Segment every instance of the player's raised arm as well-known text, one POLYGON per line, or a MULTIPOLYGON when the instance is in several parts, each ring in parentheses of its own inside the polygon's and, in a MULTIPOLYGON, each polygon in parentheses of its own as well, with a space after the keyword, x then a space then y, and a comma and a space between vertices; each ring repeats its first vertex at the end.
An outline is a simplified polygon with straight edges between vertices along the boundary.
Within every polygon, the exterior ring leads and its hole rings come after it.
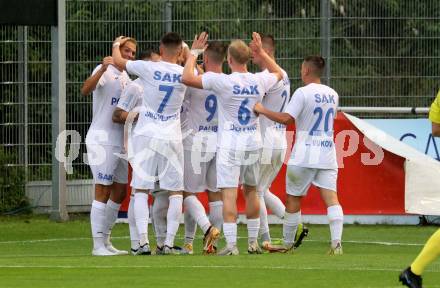
POLYGON ((202 32, 198 37, 196 36, 193 43, 190 51, 187 56, 187 60, 185 64, 183 73, 182 78, 182 82, 186 85, 197 88, 203 89, 202 79, 202 75, 196 75, 194 73, 197 57, 206 49, 207 45, 207 41, 208 35, 206 32, 202 32))
POLYGON ((117 68, 122 70, 126 70, 126 64, 128 60, 123 58, 121 54, 120 47, 124 45, 130 38, 128 37, 123 36, 119 36, 114 40, 112 48, 112 55, 114 63, 114 64, 117 68))
POLYGON ((113 60, 111 56, 106 56, 103 60, 102 64, 99 70, 96 71, 93 75, 86 79, 82 87, 81 88, 81 93, 84 97, 88 95, 95 90, 98 83, 102 76, 105 72, 110 64, 113 64, 113 60))
POLYGON ((253 39, 249 45, 249 46, 254 54, 261 58, 265 63, 265 65, 270 73, 272 73, 277 77, 278 81, 284 78, 281 69, 275 61, 275 60, 270 57, 264 50, 262 46, 262 43, 260 35, 256 32, 253 32, 252 37, 253 39))
POLYGON ((259 102, 257 103, 256 103, 253 109, 256 114, 260 114, 263 115, 271 120, 285 125, 292 124, 294 123, 294 119, 290 114, 282 112, 275 112, 270 110, 266 108, 259 102))

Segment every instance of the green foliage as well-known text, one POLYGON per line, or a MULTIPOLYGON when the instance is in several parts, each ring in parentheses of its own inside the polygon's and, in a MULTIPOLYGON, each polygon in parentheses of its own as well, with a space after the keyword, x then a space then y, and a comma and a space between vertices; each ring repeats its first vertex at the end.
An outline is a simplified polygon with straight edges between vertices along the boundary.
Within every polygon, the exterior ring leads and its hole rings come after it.
MULTIPOLYGON (((80 96, 80 87, 96 65, 111 53, 111 44, 114 37, 122 34, 137 38, 139 45, 138 50, 157 46, 168 24, 165 20, 166 5, 171 3, 171 29, 181 34, 185 41, 191 42, 195 34, 205 30, 209 31, 210 39, 228 42, 232 39, 239 38, 249 42, 252 31, 274 34, 277 44, 277 60, 291 78, 292 91, 302 85, 299 75, 299 68, 304 55, 321 53, 321 0, 200 0, 143 1, 137 0, 103 0, 97 1, 67 0, 66 8, 67 105, 66 109, 67 129, 77 130, 84 139, 92 117, 91 97, 80 96)), ((330 28, 330 85, 339 93, 341 106, 409 106, 428 107, 438 86, 440 59, 440 24, 440 1, 430 0, 411 1, 389 0, 329 0, 331 12, 330 28)), ((50 180, 51 163, 51 85, 51 40, 49 27, 28 27, 28 95, 29 151, 30 163, 44 165, 29 168, 29 180, 50 180)), ((0 81, 9 83, 0 86, 1 102, 10 104, 0 106, 0 122, 15 124, 1 127, 0 144, 16 144, 20 142, 19 132, 24 126, 23 114, 24 110, 20 96, 19 61, 18 52, 21 46, 18 27, 8 27, 1 25, 0 30, 0 62, 0 81)), ((74 162, 75 175, 68 175, 69 179, 82 179, 91 177, 88 168, 79 159, 74 162)), ((257 67, 250 65, 250 71, 256 71, 257 67)))
POLYGON ((0 147, 0 213, 8 212, 15 209, 27 207, 29 206, 29 202, 25 195, 25 172, 23 167, 10 165, 15 162, 14 154, 7 153, 3 147, 0 147))

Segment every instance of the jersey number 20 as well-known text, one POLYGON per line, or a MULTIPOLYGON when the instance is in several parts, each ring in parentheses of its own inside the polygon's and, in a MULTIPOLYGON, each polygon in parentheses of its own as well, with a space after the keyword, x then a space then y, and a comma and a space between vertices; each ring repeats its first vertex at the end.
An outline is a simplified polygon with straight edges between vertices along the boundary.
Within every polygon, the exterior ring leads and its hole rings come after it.
POLYGON ((324 125, 324 132, 332 131, 333 127, 329 127, 333 124, 334 113, 335 113, 333 108, 328 109, 327 111, 322 111, 324 110, 320 107, 316 107, 313 111, 314 115, 318 114, 318 117, 315 123, 309 133, 309 135, 314 135, 315 131, 319 131, 318 129, 321 123, 324 114, 325 114, 324 125))

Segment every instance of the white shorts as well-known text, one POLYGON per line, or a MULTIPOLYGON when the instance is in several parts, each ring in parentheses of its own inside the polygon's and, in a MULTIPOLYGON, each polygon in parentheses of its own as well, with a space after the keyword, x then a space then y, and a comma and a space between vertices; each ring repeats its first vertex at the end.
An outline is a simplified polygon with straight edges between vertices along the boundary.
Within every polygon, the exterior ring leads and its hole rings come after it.
POLYGON ((260 160, 260 170, 258 182, 258 191, 261 196, 264 196, 264 192, 268 189, 278 174, 282 166, 285 157, 286 149, 273 149, 263 148, 260 160))
POLYGON ((301 167, 293 165, 288 165, 287 169, 286 178, 286 190, 287 194, 294 196, 305 196, 311 184, 313 184, 319 188, 322 188, 334 191, 336 192, 337 182, 338 169, 322 169, 301 167))
POLYGON ((137 135, 133 137, 133 155, 129 155, 130 163, 133 169, 133 175, 131 183, 131 187, 138 189, 149 190, 154 189, 156 180, 159 180, 159 185, 160 189, 175 191, 183 191, 183 147, 181 141, 173 141, 158 139, 137 135))
POLYGON ((210 152, 205 152, 185 150, 184 153, 184 187, 186 192, 190 192, 195 193, 200 192, 204 192, 207 190, 213 192, 218 192, 217 186, 216 163, 216 153, 210 152))
MULTIPOLYGON (((154 197, 156 197, 157 194, 164 192, 168 193, 169 191, 162 189, 160 189, 158 180, 156 183, 155 181, 155 187, 149 191, 149 194, 153 196, 154 197)), ((135 189, 131 189, 131 196, 134 196, 135 194, 135 189)))
POLYGON ((88 161, 93 175, 94 183, 108 186, 109 185, 113 184, 113 182, 124 184, 126 184, 128 180, 128 162, 115 154, 123 154, 123 148, 117 146, 113 146, 94 144, 86 144, 87 150, 88 161))
POLYGON ((154 189, 150 190, 149 193, 151 195, 154 197, 155 197, 160 194, 165 193, 169 193, 169 191, 167 190, 161 189, 159 186, 159 182, 156 182, 155 185, 154 189))
POLYGON ((219 148, 217 152, 217 188, 234 188, 242 184, 250 186, 257 186, 260 166, 259 160, 261 152, 261 149, 250 151, 239 151, 219 148))

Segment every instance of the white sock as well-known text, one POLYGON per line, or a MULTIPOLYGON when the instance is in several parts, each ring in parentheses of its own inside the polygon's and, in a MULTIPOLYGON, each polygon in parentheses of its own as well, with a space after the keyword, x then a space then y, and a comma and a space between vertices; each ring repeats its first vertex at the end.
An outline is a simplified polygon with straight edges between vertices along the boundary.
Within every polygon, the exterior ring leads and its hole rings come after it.
POLYGON ((261 237, 261 241, 266 241, 270 242, 271 240, 269 230, 268 220, 267 213, 267 209, 265 204, 264 197, 259 197, 260 201, 260 223, 259 234, 261 237))
POLYGON ((148 236, 148 223, 149 219, 148 198, 148 194, 144 193, 135 193, 134 213, 136 225, 139 236, 139 244, 142 246, 149 243, 148 236))
POLYGON ((168 193, 159 193, 155 195, 155 199, 153 204, 153 208, 154 227, 156 238, 156 242, 158 247, 163 247, 166 236, 167 228, 167 220, 166 222, 168 208, 169 204, 168 193))
POLYGON ((341 206, 339 205, 335 205, 327 208, 327 212, 329 221, 330 232, 331 236, 332 247, 334 248, 338 245, 337 244, 341 242, 342 238, 343 224, 343 211, 341 206))
POLYGON ((139 248, 139 235, 137 230, 135 218, 134 213, 134 204, 135 200, 134 195, 131 195, 127 213, 128 222, 129 226, 129 230, 131 243, 131 249, 136 250, 139 248))
POLYGON ((173 247, 174 245, 174 239, 179 227, 179 223, 182 212, 183 196, 181 195, 171 195, 173 196, 169 196, 169 205, 167 215, 167 231, 166 238, 164 244, 169 247, 173 247))
POLYGON ((184 217, 185 238, 184 241, 185 244, 193 244, 193 241, 195 237, 197 227, 197 223, 187 210, 185 210, 184 217))
POLYGON ((223 221, 223 202, 221 201, 215 201, 213 202, 209 202, 209 207, 210 211, 209 216, 210 223, 212 223, 212 225, 220 230, 222 229, 223 221))
POLYGON ((290 213, 286 212, 284 217, 283 230, 284 244, 287 246, 291 246, 294 242, 295 236, 297 229, 297 228, 301 221, 301 211, 294 213, 290 213))
POLYGON ((109 199, 106 204, 105 213, 105 218, 104 237, 104 243, 107 245, 111 244, 110 242, 110 238, 111 230, 113 227, 117 219, 119 211, 121 204, 119 204, 109 199))
POLYGON ((252 243, 257 241, 259 229, 260 227, 260 218, 256 218, 254 219, 247 219, 248 240, 248 243, 252 243))
POLYGON ((274 214, 278 217, 282 219, 284 217, 285 211, 285 206, 279 198, 268 189, 265 193, 264 198, 267 208, 269 208, 272 212, 274 214))
POLYGON ((236 246, 237 240, 237 224, 235 223, 223 223, 223 228, 225 239, 226 239, 227 247, 231 248, 235 246, 236 246))
POLYGON ((105 224, 104 223, 106 219, 105 218, 105 213, 106 203, 103 203, 96 200, 93 200, 90 215, 91 228, 92 232, 93 242, 93 249, 97 249, 103 247, 104 247, 104 232, 103 234, 105 224))
POLYGON ((204 234, 206 233, 211 225, 211 224, 207 216, 203 206, 195 195, 187 196, 184 200, 184 205, 185 211, 189 213, 193 218, 202 230, 204 234))

